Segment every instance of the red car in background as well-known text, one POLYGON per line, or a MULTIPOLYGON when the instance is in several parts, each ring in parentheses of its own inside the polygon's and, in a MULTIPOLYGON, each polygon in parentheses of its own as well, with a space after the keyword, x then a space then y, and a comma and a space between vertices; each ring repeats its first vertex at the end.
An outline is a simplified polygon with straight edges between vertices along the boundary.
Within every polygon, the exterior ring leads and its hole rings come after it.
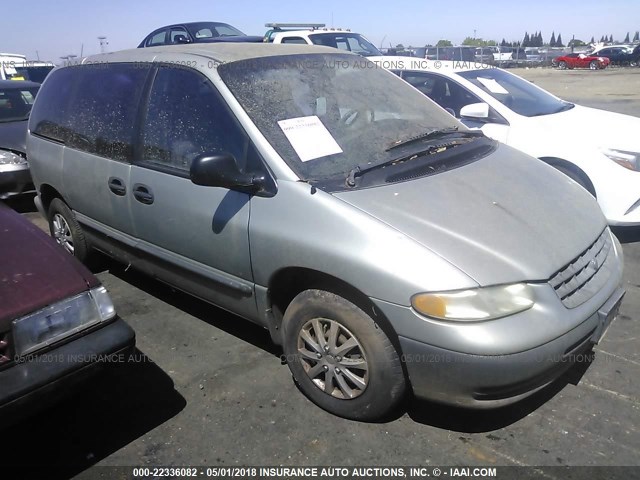
POLYGON ((558 67, 560 69, 587 68, 594 70, 606 68, 610 63, 609 58, 598 56, 593 56, 582 53, 571 53, 569 54, 557 57, 552 61, 553 65, 558 67))

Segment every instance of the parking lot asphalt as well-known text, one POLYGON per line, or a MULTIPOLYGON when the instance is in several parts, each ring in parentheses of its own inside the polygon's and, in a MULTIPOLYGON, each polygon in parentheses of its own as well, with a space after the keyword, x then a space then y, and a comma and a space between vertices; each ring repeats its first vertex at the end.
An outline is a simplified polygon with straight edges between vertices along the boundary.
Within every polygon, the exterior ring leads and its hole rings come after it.
MULTIPOLYGON (((109 262, 99 276, 111 293, 119 313, 137 332, 138 360, 92 379, 83 389, 61 403, 0 432, 11 443, 3 445, 4 465, 63 467, 62 476, 84 478, 109 478, 109 474, 99 466, 176 465, 234 466, 247 465, 433 465, 640 466, 640 322, 640 237, 634 230, 617 231, 624 240, 626 297, 618 317, 601 343, 595 347, 595 359, 578 364, 561 379, 520 404, 493 411, 469 411, 416 401, 408 402, 394 417, 383 423, 362 423, 340 419, 319 409, 299 392, 266 331, 244 320, 178 292, 126 268, 109 262)), ((558 71, 545 68, 513 71, 570 101, 640 116, 640 69, 613 69, 605 71, 558 71)), ((39 225, 45 225, 27 201, 16 206, 39 225)), ((595 124, 593 132, 584 132, 585 140, 598 131, 595 124)))

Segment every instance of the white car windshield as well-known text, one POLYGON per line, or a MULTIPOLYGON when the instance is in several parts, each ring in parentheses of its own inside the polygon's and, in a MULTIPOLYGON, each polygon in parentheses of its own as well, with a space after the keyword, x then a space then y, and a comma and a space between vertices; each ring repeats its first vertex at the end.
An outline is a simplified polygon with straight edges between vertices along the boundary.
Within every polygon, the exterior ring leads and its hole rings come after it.
POLYGON ((530 117, 553 114, 573 108, 573 104, 556 98, 547 92, 536 87, 522 78, 499 69, 486 68, 486 69, 468 71, 457 73, 462 77, 468 80, 513 111, 521 115, 530 117))

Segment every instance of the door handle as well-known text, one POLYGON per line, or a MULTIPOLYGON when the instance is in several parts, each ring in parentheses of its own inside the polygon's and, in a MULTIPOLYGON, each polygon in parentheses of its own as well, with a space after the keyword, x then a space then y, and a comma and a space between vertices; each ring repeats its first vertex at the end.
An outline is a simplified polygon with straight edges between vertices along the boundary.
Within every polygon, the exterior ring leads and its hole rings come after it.
POLYGON ((152 191, 148 186, 141 184, 135 184, 133 187, 133 194, 136 199, 140 202, 144 204, 151 205, 154 201, 154 197, 152 191))
POLYGON ((115 194, 119 196, 124 196, 126 193, 126 188, 122 179, 115 177, 110 177, 108 180, 108 186, 111 191, 115 194))

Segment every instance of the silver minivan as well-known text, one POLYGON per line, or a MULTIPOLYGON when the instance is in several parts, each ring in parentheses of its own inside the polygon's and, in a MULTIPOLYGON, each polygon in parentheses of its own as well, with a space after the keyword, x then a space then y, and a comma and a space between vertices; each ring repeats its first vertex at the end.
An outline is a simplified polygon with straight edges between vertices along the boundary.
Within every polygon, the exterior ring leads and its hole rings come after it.
POLYGON ((94 249, 269 329, 301 390, 320 407, 347 418, 370 420, 387 415, 410 390, 418 397, 460 406, 494 407, 517 401, 551 382, 600 339, 618 311, 622 296, 622 251, 593 198, 577 184, 538 160, 469 130, 413 87, 362 57, 322 47, 260 44, 173 45, 119 52, 87 58, 79 65, 55 69, 43 84, 29 120, 28 154, 38 195, 36 202, 60 245, 84 261, 94 249))

